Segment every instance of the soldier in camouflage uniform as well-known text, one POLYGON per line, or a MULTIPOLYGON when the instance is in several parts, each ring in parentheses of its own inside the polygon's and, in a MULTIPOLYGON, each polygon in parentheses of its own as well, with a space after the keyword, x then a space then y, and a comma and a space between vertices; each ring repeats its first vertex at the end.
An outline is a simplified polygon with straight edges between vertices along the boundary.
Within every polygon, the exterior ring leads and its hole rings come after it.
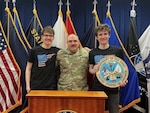
POLYGON ((58 79, 58 90, 88 90, 87 78, 88 64, 88 51, 80 46, 80 43, 77 35, 72 34, 67 37, 67 42, 68 48, 60 50, 59 51, 57 54, 57 62, 60 67, 60 75, 58 79))

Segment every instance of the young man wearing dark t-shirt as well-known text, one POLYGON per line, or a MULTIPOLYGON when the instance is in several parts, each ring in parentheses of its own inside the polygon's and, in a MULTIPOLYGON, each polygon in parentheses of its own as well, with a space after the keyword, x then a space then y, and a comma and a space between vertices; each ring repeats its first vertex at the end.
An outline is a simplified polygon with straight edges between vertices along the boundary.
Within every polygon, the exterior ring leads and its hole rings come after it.
MULTIPOLYGON (((92 90, 97 91, 103 91, 107 94, 108 98, 106 101, 106 106, 109 111, 109 113, 119 113, 119 107, 118 109, 119 103, 119 88, 110 88, 106 86, 103 85, 98 79, 95 75, 99 68, 98 63, 100 60, 106 56, 110 55, 114 55, 122 59, 123 59, 123 53, 121 48, 114 46, 109 45, 110 31, 110 27, 106 24, 102 24, 96 28, 95 31, 95 36, 99 43, 99 47, 94 49, 90 51, 89 56, 89 72, 94 75, 92 87, 92 90)), ((126 82, 119 85, 123 86, 128 82, 126 81, 126 82)))
POLYGON ((28 93, 31 90, 49 90, 47 89, 53 90, 57 89, 57 77, 55 73, 56 71, 56 56, 59 49, 51 46, 54 39, 54 31, 52 27, 48 26, 44 28, 41 33, 41 38, 43 42, 40 46, 35 47, 31 49, 29 57, 26 68, 26 75, 25 73, 26 79, 26 89, 28 93))

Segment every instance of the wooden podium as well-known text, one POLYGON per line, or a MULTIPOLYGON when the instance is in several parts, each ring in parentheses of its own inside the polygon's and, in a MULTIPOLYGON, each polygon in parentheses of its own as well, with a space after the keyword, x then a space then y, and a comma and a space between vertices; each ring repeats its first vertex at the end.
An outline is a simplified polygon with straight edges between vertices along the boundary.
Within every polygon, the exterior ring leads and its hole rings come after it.
POLYGON ((28 113, 64 113, 61 111, 71 111, 69 112, 64 112, 67 113, 104 113, 105 109, 105 99, 107 99, 107 95, 103 92, 97 91, 63 91, 39 90, 32 90, 26 95, 28 99, 28 113))

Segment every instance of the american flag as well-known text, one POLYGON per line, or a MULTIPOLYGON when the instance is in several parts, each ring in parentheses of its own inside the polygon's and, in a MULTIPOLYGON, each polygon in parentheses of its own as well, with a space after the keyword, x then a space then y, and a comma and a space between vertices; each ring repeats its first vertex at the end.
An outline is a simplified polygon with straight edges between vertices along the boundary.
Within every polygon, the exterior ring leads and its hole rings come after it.
POLYGON ((5 36, 4 31, 2 27, 1 21, 0 23, 0 112, 8 112, 10 111, 21 104, 21 98, 20 81, 20 74, 21 72, 19 67, 13 55, 5 36))

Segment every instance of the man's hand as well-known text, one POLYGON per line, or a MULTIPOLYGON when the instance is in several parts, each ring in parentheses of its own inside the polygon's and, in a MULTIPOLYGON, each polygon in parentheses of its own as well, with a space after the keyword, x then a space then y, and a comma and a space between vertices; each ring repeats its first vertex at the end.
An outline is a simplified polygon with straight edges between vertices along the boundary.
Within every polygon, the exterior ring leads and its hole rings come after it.
POLYGON ((128 80, 126 80, 120 83, 121 88, 122 87, 124 87, 128 82, 128 80))

